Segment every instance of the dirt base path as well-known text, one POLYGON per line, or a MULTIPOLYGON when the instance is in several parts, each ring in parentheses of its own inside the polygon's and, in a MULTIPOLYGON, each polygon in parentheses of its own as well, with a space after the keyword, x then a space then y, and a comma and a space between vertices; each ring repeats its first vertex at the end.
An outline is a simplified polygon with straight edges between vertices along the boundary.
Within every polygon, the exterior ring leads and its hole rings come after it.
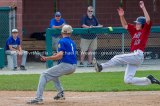
MULTIPOLYGON (((56 101, 51 98, 55 95, 56 95, 56 92, 55 92, 47 91, 49 92, 44 92, 44 104, 39 105, 42 106, 160 106, 160 91, 147 91, 129 92, 65 92, 65 94, 66 100, 56 101)), ((27 101, 35 97, 35 92, 31 91, 0 91, 0 106, 32 106, 25 103, 27 102, 27 101)))

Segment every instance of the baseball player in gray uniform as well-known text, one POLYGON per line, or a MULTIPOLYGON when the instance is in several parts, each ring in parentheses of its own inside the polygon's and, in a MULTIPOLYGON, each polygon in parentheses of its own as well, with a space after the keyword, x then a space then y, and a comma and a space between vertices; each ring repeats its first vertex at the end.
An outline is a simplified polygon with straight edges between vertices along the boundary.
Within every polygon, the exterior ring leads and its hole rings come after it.
POLYGON ((132 38, 130 51, 132 52, 127 54, 122 54, 114 56, 112 59, 105 63, 98 64, 95 58, 93 61, 94 65, 97 72, 101 72, 102 70, 102 69, 106 68, 120 64, 127 64, 127 68, 126 68, 124 77, 124 81, 126 84, 141 85, 158 84, 160 84, 159 80, 155 79, 152 75, 148 75, 147 77, 143 77, 139 78, 140 77, 134 77, 137 69, 143 61, 144 59, 144 50, 149 36, 152 23, 150 20, 150 17, 146 9, 143 1, 141 1, 140 0, 139 5, 142 10, 144 14, 144 18, 143 16, 138 17, 136 21, 133 21, 137 24, 135 25, 134 25, 127 23, 124 17, 124 12, 123 8, 119 7, 121 8, 117 9, 118 13, 120 17, 121 25, 122 23, 123 28, 127 29, 130 34, 132 38))
POLYGON ((54 55, 47 57, 42 56, 41 59, 42 61, 51 60, 59 60, 60 64, 54 66, 48 69, 44 72, 42 73, 40 77, 38 86, 36 96, 36 98, 26 103, 31 104, 39 104, 43 103, 43 94, 44 88, 47 82, 52 81, 53 81, 56 89, 57 89, 58 93, 54 98, 56 100, 60 100, 65 99, 64 95, 64 91, 60 83, 59 78, 59 77, 63 75, 67 75, 73 73, 75 71, 77 62, 76 55, 76 47, 75 43, 71 40, 70 35, 71 37, 72 31, 73 31, 71 26, 69 25, 64 25, 62 28, 62 34, 63 38, 61 39, 60 40, 58 44, 58 53, 54 55))

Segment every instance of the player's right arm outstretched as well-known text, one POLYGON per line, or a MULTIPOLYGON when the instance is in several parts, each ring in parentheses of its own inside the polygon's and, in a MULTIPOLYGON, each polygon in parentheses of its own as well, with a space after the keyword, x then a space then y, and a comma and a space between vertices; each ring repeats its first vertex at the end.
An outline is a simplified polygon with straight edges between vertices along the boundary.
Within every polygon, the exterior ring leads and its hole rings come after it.
POLYGON ((143 1, 140 1, 139 3, 140 7, 142 10, 146 19, 146 23, 149 24, 150 22, 150 17, 146 9, 143 1))
POLYGON ((121 23, 123 28, 127 29, 128 27, 128 25, 124 17, 124 12, 123 8, 119 7, 119 9, 117 9, 118 13, 119 14, 121 23))

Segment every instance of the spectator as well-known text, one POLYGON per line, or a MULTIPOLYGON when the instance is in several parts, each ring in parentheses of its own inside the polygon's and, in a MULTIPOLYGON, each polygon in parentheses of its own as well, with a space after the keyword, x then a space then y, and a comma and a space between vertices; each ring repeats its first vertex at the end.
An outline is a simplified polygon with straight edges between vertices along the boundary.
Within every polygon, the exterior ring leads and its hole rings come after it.
POLYGON ((12 35, 10 36, 9 37, 6 42, 6 48, 5 46, 6 51, 5 51, 7 55, 11 55, 13 58, 13 63, 14 67, 13 70, 16 71, 17 69, 17 55, 21 55, 22 57, 22 61, 20 67, 21 70, 26 70, 25 66, 26 62, 27 54, 29 52, 22 50, 20 39, 18 36, 18 30, 17 29, 13 29, 12 31, 12 35))
MULTIPOLYGON (((93 66, 92 63, 92 57, 93 53, 97 48, 97 39, 96 35, 89 35, 83 34, 82 36, 81 34, 81 39, 80 46, 81 50, 80 65, 84 65, 84 60, 86 52, 88 51, 88 66, 93 66)), ((82 18, 81 23, 82 26, 80 27, 85 28, 89 28, 98 27, 102 27, 102 25, 100 25, 97 19, 93 14, 94 8, 91 6, 90 5, 87 9, 87 14, 82 18)))
MULTIPOLYGON (((62 18, 61 17, 61 13, 60 12, 56 12, 55 15, 55 16, 52 20, 51 18, 50 24, 50 28, 58 28, 58 29, 62 28, 65 24, 65 20, 62 18)), ((52 35, 52 39, 53 45, 52 43, 53 46, 56 50, 57 52, 58 42, 60 40, 59 36, 61 35, 52 35)))

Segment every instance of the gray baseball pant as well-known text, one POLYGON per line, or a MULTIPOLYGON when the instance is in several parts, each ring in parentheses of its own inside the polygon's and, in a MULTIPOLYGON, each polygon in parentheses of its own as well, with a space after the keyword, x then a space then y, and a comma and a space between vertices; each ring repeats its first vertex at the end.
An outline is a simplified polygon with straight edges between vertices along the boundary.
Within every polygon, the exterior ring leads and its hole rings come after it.
MULTIPOLYGON (((13 64, 14 66, 12 67, 17 67, 17 57, 18 53, 16 51, 6 50, 6 54, 9 55, 11 55, 13 59, 13 64)), ((28 52, 24 50, 22 50, 22 60, 21 65, 25 66, 26 62, 26 60, 28 52)))
POLYGON ((59 79, 60 76, 64 75, 73 74, 71 73, 75 72, 76 66, 76 64, 61 63, 59 64, 54 66, 48 69, 42 73, 40 77, 38 86, 36 94, 36 99, 43 99, 43 93, 45 86, 47 83, 47 82, 52 81, 54 82, 55 87, 58 92, 59 92, 63 91, 63 87, 62 87, 60 82, 59 79))

